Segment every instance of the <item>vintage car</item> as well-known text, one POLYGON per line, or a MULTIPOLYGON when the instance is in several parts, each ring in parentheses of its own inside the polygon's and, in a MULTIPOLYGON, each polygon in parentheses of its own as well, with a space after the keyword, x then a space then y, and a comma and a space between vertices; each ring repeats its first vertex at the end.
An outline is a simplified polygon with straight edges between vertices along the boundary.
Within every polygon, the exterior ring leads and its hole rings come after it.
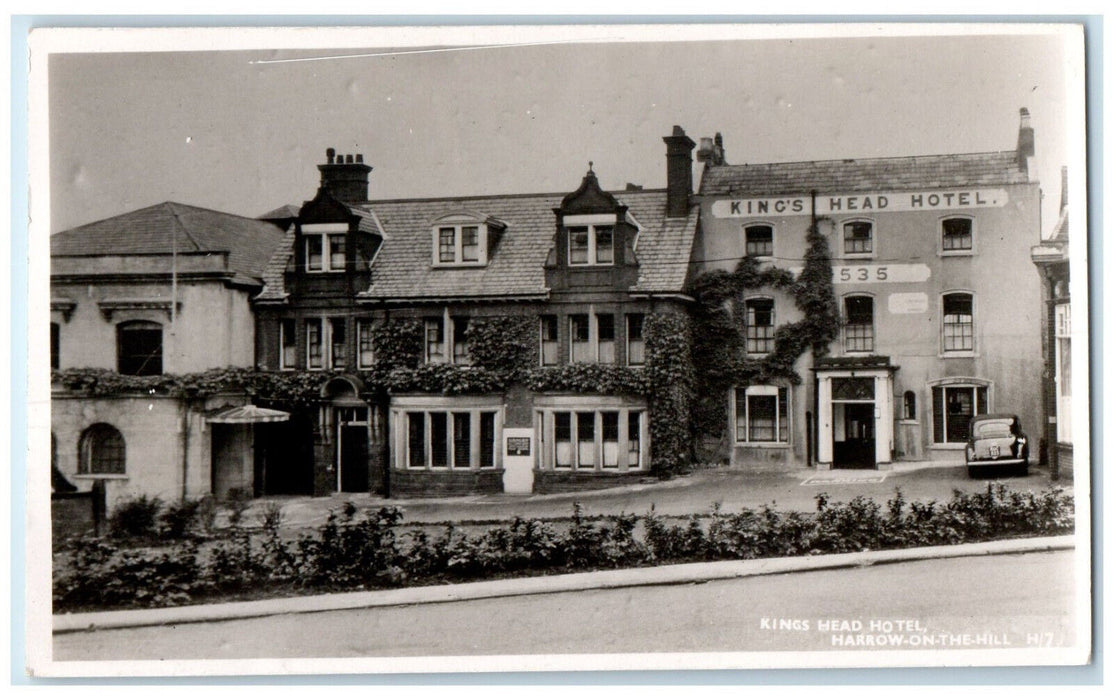
POLYGON ((1029 449, 1028 438, 1022 431, 1018 416, 1010 414, 985 414, 973 416, 969 425, 969 436, 966 447, 966 464, 969 477, 976 477, 984 470, 997 472, 1006 471, 1015 471, 1023 475, 1028 473, 1029 457, 1029 449))

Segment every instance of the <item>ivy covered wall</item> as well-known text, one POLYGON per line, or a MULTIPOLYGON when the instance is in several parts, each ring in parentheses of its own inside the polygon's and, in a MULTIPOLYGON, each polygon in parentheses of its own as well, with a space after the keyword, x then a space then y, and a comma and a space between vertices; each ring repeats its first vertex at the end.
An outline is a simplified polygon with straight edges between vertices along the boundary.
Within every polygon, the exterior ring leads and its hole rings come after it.
POLYGON ((320 388, 328 379, 342 374, 362 379, 367 397, 381 396, 383 392, 453 395, 500 394, 517 384, 537 393, 546 392, 644 396, 650 406, 651 461, 653 471, 664 476, 686 468, 691 460, 690 406, 693 387, 692 338, 689 320, 681 313, 648 314, 645 325, 646 363, 641 368, 587 363, 547 367, 538 367, 539 325, 536 315, 510 315, 472 318, 468 326, 467 339, 472 365, 423 364, 424 329, 418 319, 392 319, 373 326, 374 366, 365 370, 307 371, 258 371, 248 368, 224 368, 186 375, 128 376, 102 369, 67 369, 52 372, 54 386, 89 396, 156 394, 198 399, 222 392, 244 392, 266 402, 309 407, 320 400, 320 388))
POLYGON ((696 299, 692 312, 696 402, 692 410, 694 435, 722 439, 728 427, 729 388, 759 384, 801 384, 802 378, 796 369, 797 361, 810 349, 814 357, 826 356, 831 342, 839 337, 840 319, 832 281, 830 248, 815 221, 809 228, 804 265, 799 276, 774 266, 760 264, 753 258, 743 257, 733 272, 714 270, 695 277, 689 285, 690 294, 696 299), (772 289, 784 291, 792 297, 801 314, 801 320, 776 326, 773 351, 761 357, 748 356, 746 349, 746 312, 743 301, 747 292, 772 289))

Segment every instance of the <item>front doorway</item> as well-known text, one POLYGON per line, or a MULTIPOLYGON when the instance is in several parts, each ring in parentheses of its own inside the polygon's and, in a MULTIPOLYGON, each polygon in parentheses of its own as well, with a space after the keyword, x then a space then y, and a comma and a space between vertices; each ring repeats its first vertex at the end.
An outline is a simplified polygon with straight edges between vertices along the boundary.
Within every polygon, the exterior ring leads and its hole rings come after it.
POLYGON ((337 432, 337 446, 336 463, 338 478, 337 490, 341 492, 366 492, 370 491, 368 462, 369 448, 369 431, 368 406, 356 407, 335 407, 334 422, 337 432))
POLYGON ((872 469, 876 467, 875 454, 875 427, 874 404, 870 403, 837 403, 833 405, 836 422, 833 438, 833 467, 844 469, 872 469))

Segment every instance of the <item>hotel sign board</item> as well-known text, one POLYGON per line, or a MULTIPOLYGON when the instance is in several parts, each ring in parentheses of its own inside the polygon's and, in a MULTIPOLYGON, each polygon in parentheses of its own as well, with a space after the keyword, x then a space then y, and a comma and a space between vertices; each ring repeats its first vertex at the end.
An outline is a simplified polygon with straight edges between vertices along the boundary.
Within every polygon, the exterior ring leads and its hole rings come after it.
MULTIPOLYGON (((1009 201, 1007 190, 1002 189, 963 189, 959 190, 932 190, 908 192, 881 192, 823 195, 816 195, 816 214, 822 216, 860 215, 882 212, 934 211, 962 209, 1004 207, 1009 201)), ((746 218, 805 215, 811 214, 811 196, 777 196, 747 199, 720 199, 712 203, 712 215, 716 218, 746 218)))

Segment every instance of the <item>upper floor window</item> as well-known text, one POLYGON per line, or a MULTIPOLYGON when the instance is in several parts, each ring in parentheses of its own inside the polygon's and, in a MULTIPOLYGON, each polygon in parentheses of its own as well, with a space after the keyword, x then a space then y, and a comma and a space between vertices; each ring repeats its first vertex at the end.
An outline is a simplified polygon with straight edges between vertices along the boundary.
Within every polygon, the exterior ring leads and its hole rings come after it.
POLYGON ((849 352, 872 352, 874 348, 873 298, 866 296, 852 296, 845 299, 845 325, 844 332, 845 350, 849 352))
POLYGON ((119 431, 111 425, 104 423, 99 423, 91 426, 83 432, 79 442, 78 474, 97 475, 103 474, 118 475, 125 475, 125 442, 119 431))
POLYGON ((488 254, 488 226, 475 220, 471 215, 453 215, 437 224, 434 230, 434 264, 438 266, 473 265, 486 265, 488 254))
POLYGON ((583 362, 597 362, 611 364, 615 362, 615 318, 613 314, 574 314, 569 316, 570 336, 570 361, 574 363, 583 362))
POLYGON ((945 352, 952 351, 974 351, 973 314, 973 296, 968 293, 950 293, 943 296, 942 304, 943 318, 943 348, 945 352))
POLYGON ((322 369, 324 366, 324 351, 323 326, 322 319, 307 319, 305 322, 307 354, 307 368, 312 369, 322 369))
POLYGON ((597 345, 597 358, 600 363, 613 364, 615 361, 615 318, 613 314, 597 314, 596 318, 597 336, 598 340, 597 345))
POLYGON ((570 336, 570 359, 572 363, 592 361, 590 337, 590 316, 586 314, 574 314, 569 316, 570 336))
POLYGON ((643 334, 644 314, 629 314, 626 316, 627 326, 627 363, 632 366, 637 365, 642 365, 645 361, 645 343, 643 334))
POLYGON ((486 254, 485 246, 481 245, 480 224, 457 224, 450 226, 438 226, 437 235, 437 263, 444 265, 456 265, 479 264, 486 261, 482 259, 486 254))
POLYGON ((457 316, 451 318, 452 331, 453 357, 453 364, 464 365, 471 364, 467 341, 467 332, 469 324, 469 318, 457 316))
POLYGON ((614 227, 610 225, 588 225, 584 226, 572 226, 568 227, 569 249, 569 265, 608 265, 614 263, 614 227))
POLYGON ((56 323, 50 323, 50 353, 51 369, 58 369, 60 366, 60 326, 56 323))
POLYGON ((745 302, 746 314, 746 335, 747 353, 762 354, 772 352, 774 348, 774 303, 772 299, 750 299, 745 302))
POLYGON ((121 374, 139 376, 157 375, 162 373, 163 345, 163 337, 162 326, 158 323, 146 321, 132 321, 121 323, 117 327, 117 371, 121 374))
POLYGON ((371 367, 374 363, 373 325, 370 320, 361 320, 357 322, 357 361, 358 367, 362 369, 371 367))
POLYGON ((558 328, 559 330, 558 317, 555 315, 544 315, 540 318, 541 364, 544 366, 556 365, 558 362, 558 328))
POLYGON ((466 365, 471 363, 467 340, 469 318, 462 316, 449 316, 446 310, 440 317, 428 317, 424 319, 425 343, 425 362, 432 364, 447 363, 466 365))
POLYGON ((280 339, 280 352, 279 363, 280 369, 293 369, 296 365, 296 327, 294 319, 281 319, 279 331, 280 339))
POLYGON ((843 225, 844 255, 868 255, 873 254, 873 223, 864 221, 847 222, 843 225))
POLYGON ((305 268, 307 272, 337 272, 344 271, 346 264, 346 224, 320 224, 314 225, 308 224, 302 227, 302 235, 304 242, 305 268))
POLYGON ((444 320, 440 317, 431 317, 424 320, 425 336, 425 362, 433 364, 446 362, 445 348, 444 343, 444 320))
POLYGON ((744 231, 745 239, 745 248, 746 256, 751 257, 773 256, 773 227, 768 225, 751 225, 746 227, 744 231))
POLYGON ((943 253, 970 252, 973 248, 973 220, 969 218, 957 217, 945 219, 941 222, 941 245, 943 253))
POLYGON ((343 318, 331 318, 329 322, 330 340, 329 344, 331 349, 330 357, 331 363, 331 367, 337 369, 344 368, 347 364, 347 353, 346 320, 343 318))

